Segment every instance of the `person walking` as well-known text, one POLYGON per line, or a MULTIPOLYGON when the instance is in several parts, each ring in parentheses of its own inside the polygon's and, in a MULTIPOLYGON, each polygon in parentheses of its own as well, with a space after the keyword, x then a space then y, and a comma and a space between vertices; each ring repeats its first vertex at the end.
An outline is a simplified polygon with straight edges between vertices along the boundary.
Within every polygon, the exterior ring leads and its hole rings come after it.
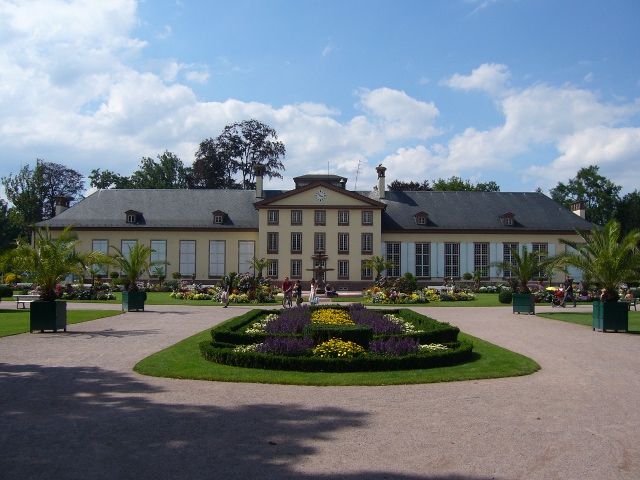
POLYGON ((229 279, 229 277, 225 276, 223 280, 222 291, 221 296, 221 300, 224 305, 223 309, 224 308, 227 308, 229 303, 231 287, 229 279))

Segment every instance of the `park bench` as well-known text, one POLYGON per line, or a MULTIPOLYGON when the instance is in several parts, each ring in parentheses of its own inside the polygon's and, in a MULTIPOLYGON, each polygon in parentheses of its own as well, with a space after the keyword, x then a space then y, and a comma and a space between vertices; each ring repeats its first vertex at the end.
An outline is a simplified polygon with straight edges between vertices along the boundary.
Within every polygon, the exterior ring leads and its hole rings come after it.
POLYGON ((31 295, 25 294, 27 295, 14 295, 13 297, 16 301, 16 308, 18 309, 20 305, 21 304, 22 304, 22 308, 26 308, 26 304, 40 299, 40 295, 31 295))
POLYGON ((628 308, 630 311, 631 307, 632 305, 635 311, 637 311, 636 304, 638 299, 636 298, 631 299, 623 298, 619 300, 622 302, 628 303, 628 308))

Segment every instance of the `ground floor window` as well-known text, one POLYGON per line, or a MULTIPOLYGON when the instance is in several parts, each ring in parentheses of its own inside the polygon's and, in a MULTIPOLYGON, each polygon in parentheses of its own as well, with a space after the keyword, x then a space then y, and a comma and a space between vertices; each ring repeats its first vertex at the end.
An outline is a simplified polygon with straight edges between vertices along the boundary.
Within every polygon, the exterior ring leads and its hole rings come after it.
POLYGON ((161 274, 166 277, 167 272, 166 268, 166 264, 167 244, 166 240, 151 240, 150 246, 153 251, 150 255, 150 261, 154 264, 151 268, 151 273, 153 276, 157 276, 161 274))
POLYGON ((367 261, 362 259, 361 264, 361 279, 365 280, 372 279, 372 270, 370 267, 366 267, 364 266, 367 261))
POLYGON ((481 243, 474 243, 474 273, 479 270, 481 278, 485 278, 489 277, 489 243, 481 243))
POLYGON ((342 260, 338 262, 338 278, 344 279, 348 279, 349 277, 349 262, 345 260, 342 260))
POLYGON ((267 276, 274 278, 278 278, 278 260, 276 259, 272 259, 268 265, 267 268, 267 276))
MULTIPOLYGON (((503 261, 512 265, 515 265, 515 257, 513 252, 518 252, 518 243, 503 243, 503 261)), ((512 272, 509 270, 503 270, 503 278, 509 278, 513 276, 512 272)))
POLYGON ((445 243, 445 277, 450 278, 460 278, 460 243, 445 243))
POLYGON ((430 277, 430 243, 415 243, 416 251, 416 277, 430 277))
POLYGON ((180 272, 182 276, 192 276, 196 274, 195 266, 196 264, 196 241, 184 241, 180 241, 179 263, 180 272))
MULTIPOLYGON (((547 259, 548 251, 548 244, 544 243, 532 243, 532 252, 539 253, 539 257, 540 261, 544 261, 547 259)), ((546 277, 546 272, 541 268, 536 275, 539 277, 546 277)))
MULTIPOLYGON (((92 240, 92 251, 96 252, 100 252, 108 254, 108 240, 92 240)), ((107 270, 105 265, 92 265, 92 274, 99 275, 103 276, 107 274, 107 270)))
POLYGON ((301 278, 302 276, 302 261, 300 260, 291 260, 291 278, 301 278))
POLYGON ((386 244, 386 251, 385 260, 393 262, 394 266, 391 268, 386 270, 386 276, 395 277, 400 277, 400 242, 390 242, 386 244))
POLYGON ((225 272, 225 263, 226 245, 224 240, 211 240, 209 243, 209 277, 223 277, 225 272))

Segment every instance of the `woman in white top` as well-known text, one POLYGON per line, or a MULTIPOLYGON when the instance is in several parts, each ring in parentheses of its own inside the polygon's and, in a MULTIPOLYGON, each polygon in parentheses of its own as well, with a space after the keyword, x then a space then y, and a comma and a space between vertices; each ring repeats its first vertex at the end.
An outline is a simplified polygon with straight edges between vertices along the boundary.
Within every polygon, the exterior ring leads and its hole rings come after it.
POLYGON ((310 303, 314 304, 314 300, 313 300, 316 296, 316 284, 314 279, 312 278, 311 277, 310 284, 310 292, 309 299, 310 303))

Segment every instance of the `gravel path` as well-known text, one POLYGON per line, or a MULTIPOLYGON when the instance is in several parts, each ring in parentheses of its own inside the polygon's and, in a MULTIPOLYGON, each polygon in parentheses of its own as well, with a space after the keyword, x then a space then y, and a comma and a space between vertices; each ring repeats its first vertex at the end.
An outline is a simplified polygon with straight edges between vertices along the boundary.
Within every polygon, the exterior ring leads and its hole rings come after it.
POLYGON ((462 331, 534 358, 543 369, 527 377, 438 384, 373 387, 305 387, 175 380, 144 377, 131 372, 134 364, 150 354, 248 309, 244 308, 149 306, 145 313, 132 313, 69 326, 67 333, 36 333, 0 338, 0 479, 312 479, 640 479, 640 423, 637 410, 640 397, 639 335, 592 332, 590 328, 536 317, 510 314, 510 308, 423 307, 416 310, 460 327, 462 331))

